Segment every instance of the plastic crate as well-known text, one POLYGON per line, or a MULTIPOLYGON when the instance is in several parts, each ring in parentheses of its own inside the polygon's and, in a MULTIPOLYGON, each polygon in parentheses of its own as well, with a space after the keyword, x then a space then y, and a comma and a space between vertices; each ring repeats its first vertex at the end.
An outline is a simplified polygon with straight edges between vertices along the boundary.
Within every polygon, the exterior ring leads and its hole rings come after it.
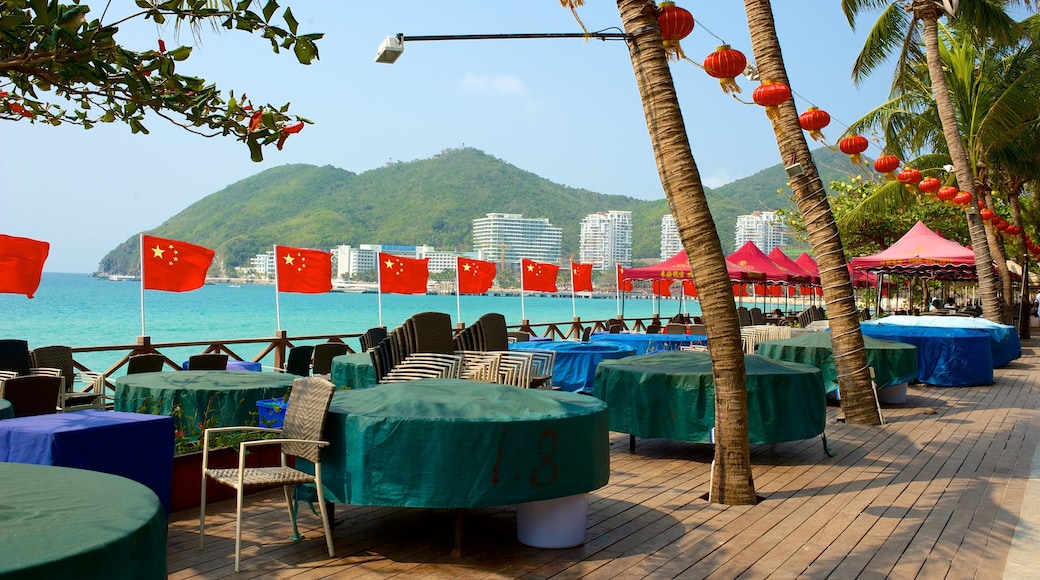
POLYGON ((258 420, 259 426, 279 428, 282 427, 287 407, 287 402, 281 398, 258 400, 257 403, 259 414, 258 420))

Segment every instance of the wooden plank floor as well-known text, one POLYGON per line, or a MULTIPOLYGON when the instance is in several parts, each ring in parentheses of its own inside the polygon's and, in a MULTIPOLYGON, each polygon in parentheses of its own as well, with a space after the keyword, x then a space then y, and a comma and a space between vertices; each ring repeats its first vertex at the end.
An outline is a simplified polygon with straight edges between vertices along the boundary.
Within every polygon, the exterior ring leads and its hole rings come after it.
MULTIPOLYGON (((1040 433, 1037 407, 1040 375, 1040 340, 1023 342, 1023 357, 997 372, 994 386, 963 388, 910 387, 907 404, 884 406, 888 425, 881 427, 850 426, 837 421, 838 407, 828 407, 827 437, 835 458, 826 457, 819 439, 752 447, 756 492, 765 499, 754 506, 714 506, 703 499, 708 487, 711 446, 662 440, 638 440, 635 454, 628 453, 628 435, 611 433, 611 479, 606 487, 591 493, 586 543, 574 549, 548 550, 526 547, 516 540, 515 508, 465 511, 462 557, 452 557, 454 512, 437 510, 337 506, 334 535, 337 557, 328 558, 318 517, 301 513, 302 544, 289 542, 290 529, 280 490, 252 496, 244 524, 242 578, 377 578, 400 577, 466 578, 885 578, 998 578, 1003 576, 1020 517, 1040 433)), ((198 550, 198 513, 193 511, 172 514, 168 547, 170 579, 213 578, 233 575, 234 503, 222 502, 209 507, 206 550, 198 550)), ((1024 549, 1036 551, 1035 535, 1026 536, 1024 549)))

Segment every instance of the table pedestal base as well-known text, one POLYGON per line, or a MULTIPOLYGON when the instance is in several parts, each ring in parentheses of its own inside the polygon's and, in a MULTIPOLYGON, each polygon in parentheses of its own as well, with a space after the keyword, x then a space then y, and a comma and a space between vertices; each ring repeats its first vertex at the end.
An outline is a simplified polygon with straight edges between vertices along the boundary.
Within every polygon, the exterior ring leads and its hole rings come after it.
POLYGON ((588 494, 579 494, 554 499, 517 504, 517 516, 518 540, 528 546, 554 549, 575 547, 584 543, 588 508, 588 494))

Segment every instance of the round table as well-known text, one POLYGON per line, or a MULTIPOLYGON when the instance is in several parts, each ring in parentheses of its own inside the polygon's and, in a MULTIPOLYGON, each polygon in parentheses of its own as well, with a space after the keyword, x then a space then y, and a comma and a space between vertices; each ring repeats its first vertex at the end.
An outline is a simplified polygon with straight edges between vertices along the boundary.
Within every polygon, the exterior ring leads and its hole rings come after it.
POLYGON ((13 463, 5 463, 0 471, 0 535, 3 539, 0 561, 0 577, 51 578, 166 578, 166 522, 162 507, 156 495, 145 486, 125 478, 98 472, 60 467, 13 463))
POLYGON ((637 355, 641 355, 659 351, 678 350, 680 346, 689 345, 707 345, 707 338, 703 335, 659 334, 625 333, 608 333, 601 332, 590 335, 590 341, 597 342, 604 341, 627 345, 635 349, 637 355))
POLYGON ((14 410, 12 404, 8 401, 4 399, 0 398, 0 419, 13 418, 14 416, 14 410))
MULTIPOLYGON (((232 371, 245 371, 258 372, 262 370, 262 366, 261 362, 230 359, 225 370, 232 371)), ((189 361, 182 361, 182 370, 188 370, 189 361)))
POLYGON ((606 404, 588 395, 450 379, 424 379, 382 385, 377 389, 348 390, 335 393, 323 435, 331 444, 322 451, 323 478, 328 500, 348 504, 433 508, 472 508, 507 505, 565 497, 592 491, 606 484, 609 477, 609 440, 606 404))
POLYGON ((117 411, 142 412, 174 416, 177 430, 188 434, 195 433, 202 434, 198 423, 205 423, 204 427, 246 425, 257 425, 257 400, 284 397, 296 376, 281 372, 219 371, 185 371, 142 373, 127 375, 116 379, 114 406, 117 411))
POLYGON ((364 389, 377 385, 374 369, 370 353, 351 353, 337 356, 332 359, 331 372, 331 379, 337 388, 364 389))
MULTIPOLYGON (((605 361, 598 366, 595 378, 595 396, 608 404, 610 430, 644 438, 665 438, 689 442, 711 443, 711 429, 715 426, 714 391, 711 360, 707 352, 673 351, 605 361)), ((745 355, 747 378, 749 437, 752 444, 774 443, 811 438, 823 433, 826 413, 825 391, 820 370, 811 366, 774 360, 757 355, 745 355)))
POLYGON ((994 368, 990 334, 979 329, 918 326, 884 323, 890 316, 877 323, 861 322, 861 332, 866 337, 896 341, 917 346, 918 366, 917 381, 937 386, 964 386, 987 385, 994 383, 994 368))
MULTIPOLYGON (((814 366, 821 370, 827 393, 832 393, 838 390, 837 375, 829 332, 814 332, 785 339, 759 342, 756 353, 770 358, 814 366)), ((867 362, 875 371, 875 381, 879 389, 901 385, 917 378, 918 364, 916 347, 905 343, 877 339, 864 335, 867 362)))
POLYGON ((1000 368, 1021 356, 1021 344, 1016 327, 997 323, 981 318, 976 318, 961 316, 923 316, 893 315, 876 320, 863 322, 860 326, 865 326, 869 329, 878 326, 926 327, 937 329, 963 329, 983 331, 989 335, 994 368, 1000 368))
POLYGON ((510 345, 510 350, 550 350, 556 353, 552 373, 552 384, 566 391, 592 393, 596 368, 601 361, 622 358, 635 355, 637 351, 632 346, 611 342, 542 341, 544 342, 518 342, 510 345))

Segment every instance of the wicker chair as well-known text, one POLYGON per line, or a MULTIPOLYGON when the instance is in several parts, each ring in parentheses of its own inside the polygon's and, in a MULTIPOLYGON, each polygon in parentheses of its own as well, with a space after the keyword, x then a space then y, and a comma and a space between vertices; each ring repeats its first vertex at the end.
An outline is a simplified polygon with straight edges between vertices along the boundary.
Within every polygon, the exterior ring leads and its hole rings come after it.
POLYGON ((754 307, 749 309, 748 313, 750 317, 751 323, 754 326, 761 326, 766 324, 765 316, 762 310, 758 307, 754 307))
POLYGON ((421 312, 410 317, 406 323, 406 327, 411 329, 411 334, 414 339, 414 347, 410 352, 451 354, 454 352, 453 331, 450 314, 438 312, 421 312))
POLYGON ((361 344, 362 350, 366 352, 375 347, 382 340, 387 337, 387 331, 385 327, 374 327, 366 331, 359 339, 361 344))
POLYGON ((33 368, 45 367, 58 369, 61 376, 65 379, 63 392, 59 395, 59 406, 62 411, 78 408, 103 408, 105 404, 105 379, 103 373, 91 372, 76 372, 72 350, 70 346, 55 345, 34 348, 30 353, 30 358, 33 368), (75 385, 78 378, 83 388, 77 390, 75 385))
POLYGON ((203 354, 190 355, 187 370, 226 370, 229 357, 227 354, 219 353, 207 353, 203 354))
POLYGON ((32 365, 30 359, 30 353, 27 341, 18 339, 5 339, 0 341, 0 370, 8 371, 12 371, 19 375, 24 375, 28 374, 32 365))
POLYGON ((235 572, 240 570, 241 531, 244 488, 253 485, 282 485, 293 528, 292 540, 301 540, 296 523, 297 514, 293 493, 295 486, 304 483, 314 483, 329 556, 334 557, 334 547, 323 489, 320 450, 329 442, 320 440, 335 386, 321 377, 302 377, 295 380, 289 396, 283 428, 277 429, 258 427, 221 427, 204 430, 203 470, 201 490, 200 525, 200 549, 205 545, 206 485, 208 478, 237 490, 235 560, 235 572), (235 469, 211 469, 208 465, 210 435, 228 431, 280 432, 282 438, 245 441, 239 445, 239 466, 235 469), (245 467, 244 462, 248 449, 261 445, 281 445, 282 460, 280 466, 245 467), (314 475, 286 466, 288 455, 309 461, 314 465, 314 475))
POLYGON ((312 373, 316 376, 327 376, 331 374, 332 360, 334 357, 346 354, 350 351, 345 343, 337 342, 327 342, 314 346, 312 373))
POLYGON ((301 345, 291 347, 287 356, 284 372, 301 376, 309 376, 311 369, 311 361, 314 350, 314 347, 310 345, 301 345))
POLYGON ((669 322, 665 327, 666 334, 686 334, 686 325, 681 323, 669 322))
POLYGON ((127 363, 126 374, 134 374, 148 372, 162 372, 164 368, 165 358, 163 355, 155 353, 149 353, 130 356, 127 363))
POLYGON ((3 383, 3 390, 0 396, 10 402, 16 417, 22 417, 56 413, 60 408, 59 398, 64 389, 64 376, 40 375, 24 375, 6 379, 3 383))

